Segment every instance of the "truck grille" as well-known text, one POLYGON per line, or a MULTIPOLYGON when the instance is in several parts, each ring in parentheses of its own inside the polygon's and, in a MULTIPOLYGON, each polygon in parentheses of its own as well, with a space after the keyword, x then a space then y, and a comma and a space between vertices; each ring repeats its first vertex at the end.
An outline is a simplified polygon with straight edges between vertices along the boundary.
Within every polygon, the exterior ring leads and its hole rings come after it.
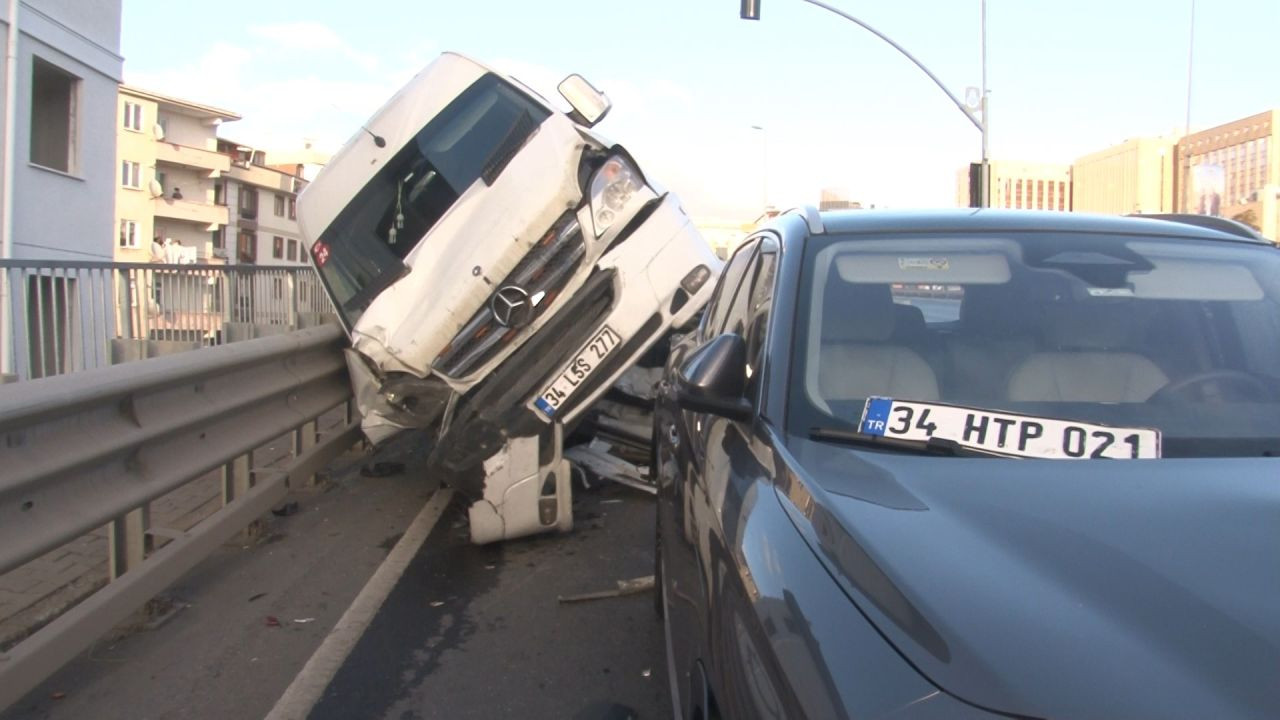
POLYGON ((493 296, 474 314, 432 364, 436 370, 450 377, 464 377, 488 361, 514 340, 523 330, 525 325, 530 324, 549 311, 563 288, 579 267, 585 256, 584 240, 574 211, 570 210, 560 217, 513 270, 494 287, 495 292, 513 285, 523 290, 530 299, 538 299, 527 321, 519 327, 505 327, 497 321, 491 308, 493 296))

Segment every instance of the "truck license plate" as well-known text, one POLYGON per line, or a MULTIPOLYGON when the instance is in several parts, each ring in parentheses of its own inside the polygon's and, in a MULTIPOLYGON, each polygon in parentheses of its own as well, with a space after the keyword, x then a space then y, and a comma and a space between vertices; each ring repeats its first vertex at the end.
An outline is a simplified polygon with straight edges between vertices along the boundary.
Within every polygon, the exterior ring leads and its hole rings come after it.
POLYGON ((553 418, 559 409, 594 370, 600 366, 606 357, 621 344, 621 337, 608 326, 604 326, 587 344, 572 361, 559 372, 553 382, 540 394, 533 404, 549 419, 553 418))

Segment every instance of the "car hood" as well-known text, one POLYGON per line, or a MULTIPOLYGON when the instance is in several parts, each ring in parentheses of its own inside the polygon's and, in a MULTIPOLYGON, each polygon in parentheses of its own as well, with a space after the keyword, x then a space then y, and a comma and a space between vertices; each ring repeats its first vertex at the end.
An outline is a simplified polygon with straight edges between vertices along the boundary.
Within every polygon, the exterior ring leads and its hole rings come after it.
POLYGON ((851 598, 906 659, 939 687, 969 702, 993 710, 1045 718, 1150 717, 1279 717, 1280 707, 1280 461, 1272 459, 1173 459, 1150 461, 1058 461, 926 457, 866 451, 803 440, 793 444, 795 471, 780 489, 809 521, 798 523, 851 598))

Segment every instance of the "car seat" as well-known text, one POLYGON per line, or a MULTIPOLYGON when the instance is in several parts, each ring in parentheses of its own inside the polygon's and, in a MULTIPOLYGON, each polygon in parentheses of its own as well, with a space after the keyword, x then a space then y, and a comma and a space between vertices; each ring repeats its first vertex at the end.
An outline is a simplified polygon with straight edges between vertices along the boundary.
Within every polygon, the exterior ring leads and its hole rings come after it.
POLYGON ((920 400, 935 400, 939 397, 936 375, 927 362, 914 350, 891 342, 899 317, 888 285, 846 283, 834 276, 829 280, 823 300, 818 381, 819 392, 828 400, 845 400, 878 395, 920 400))
POLYGON ((1008 399, 1013 401, 1090 402, 1143 402, 1169 382, 1166 374, 1148 358, 1131 350, 1141 327, 1139 318, 1132 312, 1132 303, 1067 302, 1046 306, 1043 316, 1045 342, 1052 350, 1033 353, 1011 371, 1008 382, 1008 399))

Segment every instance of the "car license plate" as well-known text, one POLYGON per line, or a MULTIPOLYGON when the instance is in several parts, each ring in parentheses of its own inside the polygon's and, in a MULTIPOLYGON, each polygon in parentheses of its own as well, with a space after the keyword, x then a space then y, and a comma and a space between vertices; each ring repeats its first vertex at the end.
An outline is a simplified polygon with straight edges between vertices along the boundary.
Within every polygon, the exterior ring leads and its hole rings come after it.
POLYGON ((1161 433, 1157 429, 1114 427, 1059 419, 977 409, 952 405, 898 400, 882 397, 872 397, 867 400, 859 426, 861 433, 889 438, 913 441, 927 441, 933 438, 951 441, 960 446, 1004 456, 1056 459, 1085 459, 1089 458, 1140 459, 1159 458, 1161 454, 1161 433))
POLYGON ((558 410, 584 381, 621 343, 621 337, 608 326, 604 326, 587 344, 571 362, 560 371, 551 385, 544 389, 533 404, 549 419, 553 418, 558 410))

